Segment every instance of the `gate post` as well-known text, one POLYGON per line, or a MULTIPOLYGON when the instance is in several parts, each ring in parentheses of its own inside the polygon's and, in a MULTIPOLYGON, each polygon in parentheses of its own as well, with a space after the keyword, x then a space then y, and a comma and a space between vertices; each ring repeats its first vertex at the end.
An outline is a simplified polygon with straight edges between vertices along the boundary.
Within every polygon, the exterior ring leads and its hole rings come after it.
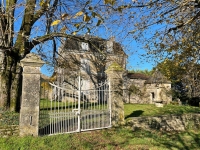
POLYGON ((123 80, 122 75, 123 77, 123 72, 124 72, 122 67, 118 64, 114 62, 114 63, 110 65, 106 71, 107 76, 110 83, 110 95, 109 99, 111 102, 111 119, 112 125, 116 125, 121 124, 124 122, 124 110, 123 93, 123 80))
POLYGON ((37 54, 29 53, 25 58, 21 60, 21 65, 23 68, 23 72, 22 91, 21 107, 20 112, 20 120, 19 124, 20 136, 30 135, 37 136, 38 136, 39 114, 40 91, 40 78, 41 74, 40 72, 40 68, 44 63, 37 54))

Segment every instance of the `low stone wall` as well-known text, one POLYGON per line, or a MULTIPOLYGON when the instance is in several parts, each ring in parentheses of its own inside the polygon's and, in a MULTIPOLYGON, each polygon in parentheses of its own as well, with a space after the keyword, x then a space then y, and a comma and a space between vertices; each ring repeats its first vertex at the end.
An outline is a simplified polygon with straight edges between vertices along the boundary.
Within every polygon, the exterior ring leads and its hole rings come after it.
POLYGON ((9 125, 5 126, 0 126, 0 135, 1 137, 14 136, 19 136, 19 126, 17 125, 9 125))
POLYGON ((184 115, 167 115, 152 117, 134 117, 130 119, 132 120, 127 121, 127 123, 128 125, 133 127, 133 131, 137 130, 138 129, 152 130, 169 131, 184 131, 188 129, 200 129, 200 114, 186 114, 184 115))

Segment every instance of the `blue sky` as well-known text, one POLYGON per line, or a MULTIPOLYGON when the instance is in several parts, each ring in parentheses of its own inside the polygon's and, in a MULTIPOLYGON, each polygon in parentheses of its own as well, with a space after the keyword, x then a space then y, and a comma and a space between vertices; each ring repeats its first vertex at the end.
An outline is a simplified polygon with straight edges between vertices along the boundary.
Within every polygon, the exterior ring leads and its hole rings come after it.
MULTIPOLYGON (((124 48, 124 49, 128 56, 127 65, 127 69, 130 70, 135 69, 144 70, 146 69, 151 70, 153 66, 153 63, 146 62, 146 61, 145 57, 142 57, 142 54, 146 54, 145 50, 143 49, 141 44, 140 43, 136 43, 134 39, 130 36, 126 37, 127 32, 125 32, 126 28, 130 30, 132 30, 130 24, 128 26, 128 18, 127 21, 123 20, 123 22, 120 22, 117 13, 116 14, 112 14, 111 21, 119 21, 120 25, 116 23, 117 24, 113 24, 110 22, 105 21, 104 25, 100 27, 100 26, 95 29, 93 34, 96 36, 107 39, 112 36, 115 36, 117 42, 121 43, 124 48)), ((42 22, 39 22, 34 25, 34 32, 30 38, 32 38, 36 36, 40 36, 45 30, 44 26, 39 25, 42 22)), ((22 19, 21 17, 17 17, 23 9, 24 8, 18 8, 18 12, 15 13, 16 18, 15 25, 15 32, 19 31, 20 26, 22 19)), ((52 73, 52 67, 50 71, 49 70, 46 64, 41 68, 41 72, 46 75, 50 76, 52 73)), ((47 47, 44 48, 49 50, 45 53, 48 55, 52 55, 50 51, 52 51, 51 47, 45 46, 47 47)), ((33 49, 32 52, 35 52, 35 49, 33 49)))

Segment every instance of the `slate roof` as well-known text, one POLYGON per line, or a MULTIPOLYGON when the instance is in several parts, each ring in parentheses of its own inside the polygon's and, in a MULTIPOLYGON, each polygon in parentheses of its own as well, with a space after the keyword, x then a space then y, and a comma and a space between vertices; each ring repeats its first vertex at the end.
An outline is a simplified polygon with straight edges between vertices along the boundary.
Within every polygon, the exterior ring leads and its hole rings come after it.
MULTIPOLYGON (((91 52, 95 51, 96 47, 97 48, 103 51, 107 49, 106 45, 106 41, 110 41, 108 40, 94 36, 89 36, 89 39, 87 36, 87 40, 84 36, 74 36, 72 40, 72 38, 67 38, 64 44, 64 49, 69 50, 81 50, 81 47, 80 42, 85 42, 83 41, 88 40, 89 46, 89 51, 91 52)), ((124 51, 123 50, 122 46, 118 43, 114 41, 113 42, 113 51, 112 53, 116 55, 117 54, 124 54, 126 55, 124 51)))

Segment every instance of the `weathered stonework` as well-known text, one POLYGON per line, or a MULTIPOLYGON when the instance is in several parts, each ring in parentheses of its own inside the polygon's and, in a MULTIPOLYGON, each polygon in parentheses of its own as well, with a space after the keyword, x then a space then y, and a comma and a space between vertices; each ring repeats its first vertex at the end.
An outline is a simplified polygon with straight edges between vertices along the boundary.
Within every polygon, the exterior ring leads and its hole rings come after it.
POLYGON ((22 93, 22 97, 20 115, 20 121, 19 125, 20 135, 21 136, 29 135, 38 136, 38 129, 39 115, 39 111, 40 91, 40 78, 41 74, 40 72, 40 68, 44 63, 40 58, 40 57, 35 54, 31 53, 27 55, 27 57, 22 60, 21 61, 21 65, 23 68, 23 76, 22 93))
POLYGON ((14 136, 18 136, 19 134, 19 126, 17 125, 9 125, 7 126, 0 126, 0 136, 3 137, 14 136))
POLYGON ((127 75, 125 78, 125 87, 124 96, 126 97, 125 102, 127 103, 131 103, 150 104, 157 104, 155 103, 169 104, 172 100, 171 86, 171 82, 167 80, 168 79, 159 72, 160 71, 155 71, 153 75, 151 76, 150 77, 143 74, 137 73, 127 73, 127 75), (135 87, 135 90, 133 90, 133 87, 135 87))
POLYGON ((110 93, 111 107, 111 115, 112 125, 116 125, 121 124, 124 122, 124 110, 123 93, 123 81, 122 79, 123 71, 124 70, 119 67, 120 66, 116 67, 116 63, 115 65, 111 65, 106 72, 107 74, 108 79, 110 83, 110 87, 111 95, 110 93))
POLYGON ((127 121, 127 124, 132 127, 134 131, 138 129, 147 130, 157 130, 170 132, 171 131, 184 131, 188 129, 200 129, 200 114, 185 114, 183 115, 167 115, 151 117, 134 117, 130 119, 132 120, 127 121))

